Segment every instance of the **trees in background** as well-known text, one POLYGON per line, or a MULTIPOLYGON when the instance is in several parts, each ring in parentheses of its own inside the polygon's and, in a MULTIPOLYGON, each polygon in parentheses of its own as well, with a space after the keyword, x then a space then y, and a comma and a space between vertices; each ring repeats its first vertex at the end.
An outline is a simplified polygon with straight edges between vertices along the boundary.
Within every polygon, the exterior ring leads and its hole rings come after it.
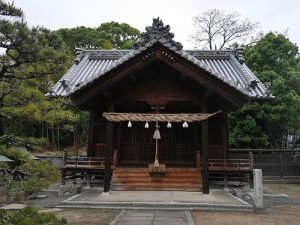
MULTIPOLYGON (((45 95, 48 91, 50 86, 55 83, 72 63, 74 48, 111 49, 111 48, 122 49, 131 48, 133 43, 140 37, 140 32, 128 24, 112 22, 102 24, 96 28, 81 27, 51 31, 41 27, 29 28, 24 20, 22 10, 9 3, 0 0, 0 47, 1 51, 0 62, 0 142, 14 142, 18 143, 31 141, 35 138, 41 147, 46 144, 52 148, 57 148, 70 145, 81 145, 85 143, 87 135, 88 114, 74 107, 69 99, 48 99, 45 95)), ((266 102, 250 102, 237 111, 230 114, 230 147, 247 148, 262 148, 266 147, 281 148, 287 147, 287 138, 289 134, 299 133, 300 127, 300 72, 298 47, 281 34, 269 33, 256 42, 246 47, 245 52, 246 63, 250 67, 263 83, 269 86, 276 99, 266 102)), ((228 13, 214 9, 204 13, 194 19, 198 29, 194 40, 212 50, 216 45, 219 50, 237 41, 249 40, 257 27, 257 23, 253 23, 246 19, 242 21, 238 13, 228 13)))
POLYGON ((249 40, 251 42, 258 37, 251 37, 255 32, 258 26, 258 23, 252 22, 248 19, 242 19, 238 12, 226 13, 225 11, 216 9, 210 9, 193 18, 194 25, 195 29, 195 34, 191 36, 192 39, 197 46, 198 47, 208 47, 210 50, 215 49, 221 49, 237 42, 249 40))
POLYGON ((193 18, 196 32, 191 38, 200 46, 211 49, 221 49, 231 46, 240 46, 245 48, 245 62, 258 77, 270 90, 275 97, 273 100, 256 102, 250 102, 235 112, 231 113, 229 117, 229 125, 230 129, 229 138, 230 147, 243 148, 288 148, 288 135, 299 134, 300 130, 300 77, 299 50, 296 44, 291 43, 287 37, 282 34, 269 33, 263 36, 261 33, 255 33, 259 23, 254 23, 247 19, 242 19, 237 12, 229 13, 216 9, 211 9, 193 18))
MULTIPOLYGON (((8 140, 11 144, 22 139, 16 137, 33 137, 48 140, 52 147, 59 147, 59 133, 54 137, 54 131, 58 131, 66 124, 72 124, 74 129, 78 126, 79 118, 78 110, 71 106, 68 100, 50 100, 44 95, 49 91, 49 86, 58 80, 59 78, 70 65, 72 57, 68 47, 59 35, 44 28, 40 27, 29 28, 24 20, 22 10, 14 6, 13 3, 7 3, 1 0, 0 3, 0 46, 3 52, 0 56, 1 63, 0 68, 0 139, 1 142, 8 140), (8 134, 11 138, 6 138, 8 134), (53 133, 49 135, 49 132, 53 133)), ((24 138, 24 143, 29 139, 24 138)))
POLYGON ((275 97, 274 99, 266 102, 255 102, 247 104, 237 111, 231 114, 230 119, 230 125, 231 129, 230 136, 230 143, 232 147, 246 148, 250 147, 255 148, 288 148, 288 134, 299 134, 300 130, 300 77, 299 50, 296 44, 293 44, 288 38, 281 34, 269 33, 254 45, 245 49, 245 57, 246 63, 258 77, 262 82, 269 86, 272 93, 275 97))
POLYGON ((29 28, 24 19, 23 11, 10 3, 0 0, 0 48, 2 53, 0 56, 0 144, 24 144, 29 143, 38 147, 47 147, 59 149, 61 147, 72 145, 85 145, 87 138, 88 113, 80 110, 73 105, 69 99, 50 99, 46 96, 50 86, 54 84, 64 73, 70 66, 74 57, 73 51, 75 47, 83 48, 102 49, 109 49, 113 48, 122 49, 132 47, 132 43, 140 37, 140 32, 136 29, 127 24, 114 22, 104 23, 96 28, 80 27, 69 29, 61 29, 57 31, 50 31, 42 27, 37 27, 29 28))
POLYGON ((140 31, 137 29, 125 23, 107 22, 108 23, 103 23, 98 27, 94 28, 86 27, 82 26, 74 28, 65 28, 57 30, 56 33, 60 35, 68 46, 73 50, 76 48, 97 49, 128 49, 132 48, 134 42, 137 41, 140 36, 140 31))

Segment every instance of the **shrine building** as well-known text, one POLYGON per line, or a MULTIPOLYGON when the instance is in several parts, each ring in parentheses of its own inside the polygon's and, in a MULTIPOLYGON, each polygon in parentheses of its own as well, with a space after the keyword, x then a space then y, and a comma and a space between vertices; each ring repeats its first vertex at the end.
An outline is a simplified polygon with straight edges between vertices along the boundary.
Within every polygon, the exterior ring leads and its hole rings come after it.
MULTIPOLYGON (((74 104, 80 108, 89 111, 90 116, 87 157, 103 158, 104 191, 125 190, 165 190, 198 191, 209 194, 209 176, 215 171, 232 173, 244 167, 235 168, 234 164, 230 164, 228 145, 228 113, 237 109, 247 102, 271 98, 269 91, 245 64, 242 49, 210 50, 184 50, 181 44, 173 40, 174 34, 170 32, 170 27, 164 25, 159 18, 153 20, 152 26, 148 26, 139 41, 135 43, 133 49, 127 50, 81 50, 76 52, 75 63, 55 85, 51 90, 50 95, 54 97, 70 97, 74 104)), ((243 170, 251 174, 251 162, 243 170)))

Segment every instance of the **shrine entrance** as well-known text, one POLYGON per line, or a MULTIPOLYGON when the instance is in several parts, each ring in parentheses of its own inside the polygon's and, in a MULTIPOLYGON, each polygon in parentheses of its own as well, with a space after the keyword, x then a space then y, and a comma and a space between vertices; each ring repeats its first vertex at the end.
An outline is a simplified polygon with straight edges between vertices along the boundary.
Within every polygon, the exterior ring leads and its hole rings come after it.
POLYGON ((181 166, 194 167, 197 160, 197 151, 200 151, 200 122, 206 120, 215 115, 221 112, 220 111, 213 113, 200 113, 180 114, 158 113, 160 107, 156 106, 157 113, 110 113, 104 112, 102 115, 105 119, 111 122, 118 122, 116 146, 118 146, 115 151, 117 163, 120 166, 143 166, 153 163, 154 167, 158 168, 160 164, 176 167, 181 166))
MULTIPOLYGON (((183 128, 181 124, 174 123, 171 128, 167 128, 167 123, 159 123, 161 139, 159 141, 159 150, 158 154, 159 162, 167 165, 168 166, 195 166, 195 157, 196 151, 199 147, 200 144, 197 137, 198 131, 196 124, 195 126, 191 124, 189 128, 183 128), (197 134, 193 134, 193 132, 197 132, 197 134)), ((120 126, 122 126, 122 131, 120 143, 119 160, 119 165, 139 165, 144 166, 154 162, 156 142, 153 138, 155 127, 155 123, 149 124, 149 128, 145 128, 145 123, 139 122, 133 123, 132 127, 128 129, 127 123, 123 122, 120 126)))

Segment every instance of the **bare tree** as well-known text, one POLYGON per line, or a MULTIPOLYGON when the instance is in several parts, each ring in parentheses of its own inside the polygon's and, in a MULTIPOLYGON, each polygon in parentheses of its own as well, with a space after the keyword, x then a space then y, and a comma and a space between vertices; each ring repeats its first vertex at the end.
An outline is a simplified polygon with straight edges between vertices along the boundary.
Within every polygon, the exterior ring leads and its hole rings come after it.
MULTIPOLYGON (((210 49, 216 48, 217 49, 221 49, 235 42, 240 41, 245 41, 252 38, 251 35, 254 34, 258 26, 258 22, 252 22, 248 19, 241 19, 239 12, 226 13, 225 11, 216 9, 213 9, 206 11, 197 16, 193 18, 194 26, 196 29, 195 34, 190 36, 196 45, 204 47, 206 46, 210 49)), ((253 40, 250 41, 253 42, 253 40)))

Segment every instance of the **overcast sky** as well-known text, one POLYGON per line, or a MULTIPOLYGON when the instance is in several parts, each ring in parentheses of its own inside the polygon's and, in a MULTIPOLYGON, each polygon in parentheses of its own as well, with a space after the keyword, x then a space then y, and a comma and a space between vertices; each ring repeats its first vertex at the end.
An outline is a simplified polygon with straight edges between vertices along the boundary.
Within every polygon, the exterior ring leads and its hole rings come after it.
POLYGON ((260 23, 260 29, 265 33, 269 31, 285 32, 288 28, 288 35, 291 41, 300 46, 300 0, 14 0, 15 4, 23 9, 25 13, 26 19, 29 25, 41 25, 50 29, 69 28, 80 26, 96 27, 102 23, 111 21, 124 22, 143 31, 145 27, 151 25, 153 17, 161 17, 164 23, 171 25, 171 30, 175 35, 175 40, 179 41, 183 44, 185 49, 194 47, 189 40, 189 35, 193 33, 192 17, 206 10, 214 8, 222 9, 228 12, 237 11, 244 17, 260 23))

